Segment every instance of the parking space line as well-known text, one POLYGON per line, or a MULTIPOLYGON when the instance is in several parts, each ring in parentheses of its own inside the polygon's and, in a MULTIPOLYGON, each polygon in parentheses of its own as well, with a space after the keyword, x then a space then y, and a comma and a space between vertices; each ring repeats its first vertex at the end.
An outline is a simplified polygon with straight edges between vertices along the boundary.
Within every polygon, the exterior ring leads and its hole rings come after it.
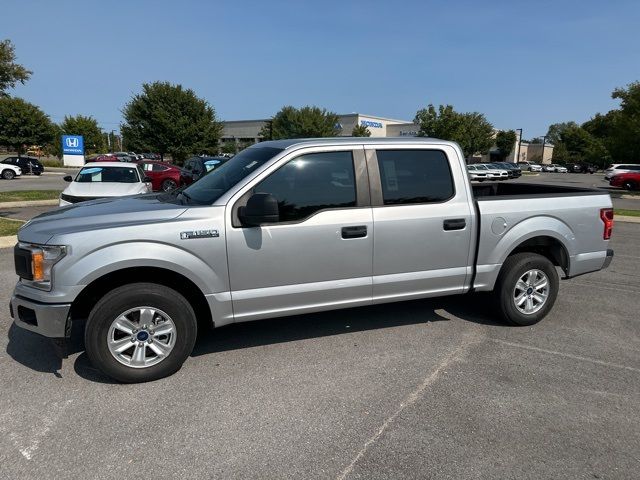
POLYGON ((417 388, 408 395, 400 404, 393 414, 386 418, 378 430, 367 440, 362 448, 353 459, 350 463, 336 478, 336 480, 344 480, 351 473, 358 462, 376 442, 382 435, 385 431, 406 408, 411 406, 424 397, 426 389, 437 380, 442 372, 453 363, 462 359, 468 352, 471 345, 480 342, 480 335, 477 333, 472 335, 468 335, 459 346, 448 355, 443 360, 428 376, 424 378, 417 388))
POLYGON ((600 360, 588 357, 581 356, 559 351, 545 349, 529 345, 518 343, 510 342, 498 339, 490 339, 492 342, 507 346, 529 350, 572 359, 578 361, 587 362, 603 366, 626 370, 637 373, 640 373, 640 368, 633 367, 600 360))

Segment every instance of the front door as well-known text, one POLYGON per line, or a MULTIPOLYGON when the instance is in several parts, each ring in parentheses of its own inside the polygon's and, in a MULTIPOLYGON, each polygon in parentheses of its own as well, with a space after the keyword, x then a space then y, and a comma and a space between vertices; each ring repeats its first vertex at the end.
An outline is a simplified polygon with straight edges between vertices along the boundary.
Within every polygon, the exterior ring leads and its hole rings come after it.
POLYGON ((353 306, 371 303, 372 287, 373 225, 363 147, 348 150, 341 146, 341 150, 309 151, 284 159, 267 175, 246 188, 227 214, 227 244, 231 294, 236 321, 324 310, 331 306, 353 306), (259 227, 242 227, 234 218, 238 208, 243 206, 251 193, 271 193, 278 201, 280 216, 279 222, 259 227))

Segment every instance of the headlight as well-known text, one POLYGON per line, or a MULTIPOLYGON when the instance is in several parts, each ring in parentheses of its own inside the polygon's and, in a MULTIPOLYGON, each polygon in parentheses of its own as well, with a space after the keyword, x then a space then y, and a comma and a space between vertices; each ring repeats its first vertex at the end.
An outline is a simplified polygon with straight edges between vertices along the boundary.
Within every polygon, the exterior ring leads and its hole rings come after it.
POLYGON ((50 291, 51 287, 53 266, 67 254, 67 246, 48 246, 19 243, 18 248, 30 252, 31 256, 31 273, 30 277, 22 278, 23 282, 30 286, 50 291))

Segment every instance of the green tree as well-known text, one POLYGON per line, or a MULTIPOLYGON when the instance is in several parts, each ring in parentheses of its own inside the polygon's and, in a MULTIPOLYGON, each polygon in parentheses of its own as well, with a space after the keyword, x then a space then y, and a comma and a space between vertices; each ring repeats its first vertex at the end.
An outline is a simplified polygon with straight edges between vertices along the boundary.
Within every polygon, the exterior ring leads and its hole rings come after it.
POLYGON ((503 160, 507 158, 512 151, 514 147, 517 140, 517 133, 513 130, 509 130, 507 131, 499 131, 496 135, 495 142, 499 152, 500 156, 503 160))
POLYGON ((105 135, 94 118, 90 116, 76 115, 78 116, 65 116, 63 121, 60 126, 61 133, 69 135, 82 135, 84 138, 84 144, 87 155, 93 154, 105 151, 106 147, 105 135))
POLYGON ((425 136, 458 142, 466 158, 475 154, 486 154, 493 145, 493 127, 486 119, 483 114, 476 112, 463 113, 455 112, 451 105, 440 105, 437 110, 431 103, 427 108, 418 111, 414 120, 419 126, 419 136, 425 136))
POLYGON ((570 125, 563 129, 558 140, 554 146, 553 161, 558 163, 579 162, 587 162, 603 167, 609 162, 610 158, 609 153, 601 141, 595 138, 586 130, 576 125, 570 125))
POLYGON ((546 136, 547 138, 547 143, 551 143, 551 144, 555 145, 560 142, 560 138, 564 130, 571 127, 579 127, 576 122, 571 121, 569 122, 558 123, 550 125, 546 136))
POLYGON ((338 115, 321 108, 313 106, 306 106, 299 109, 291 106, 285 106, 263 128, 260 133, 260 137, 273 139, 300 138, 333 137, 340 133, 340 129, 337 127, 339 119, 338 115))
POLYGON ((355 137, 370 137, 371 133, 369 129, 364 125, 355 125, 352 131, 352 136, 355 137))
POLYGON ((24 84, 30 77, 32 73, 21 65, 16 63, 15 49, 11 41, 7 39, 0 41, 0 97, 4 96, 8 96, 7 90, 14 87, 18 83, 24 84))
POLYGON ((455 111, 451 105, 440 105, 437 109, 431 104, 426 108, 418 111, 414 120, 419 126, 419 136, 425 136, 455 141, 461 146, 465 157, 478 153, 487 153, 493 143, 492 135, 494 130, 481 113, 460 113, 455 111))
POLYGON ((180 85, 174 85, 167 82, 156 82, 142 85, 143 93, 133 96, 123 109, 124 122, 121 126, 121 132, 128 148, 133 150, 158 152, 163 156, 168 152, 175 162, 181 164, 190 153, 215 153, 218 149, 217 145, 222 133, 222 125, 216 118, 214 108, 206 101, 197 97, 191 89, 185 89, 180 85))
POLYGON ((19 154, 24 152, 24 147, 30 145, 44 145, 52 141, 55 133, 55 128, 48 116, 43 112, 38 107, 19 98, 0 97, 0 145, 1 145, 17 150, 19 154))

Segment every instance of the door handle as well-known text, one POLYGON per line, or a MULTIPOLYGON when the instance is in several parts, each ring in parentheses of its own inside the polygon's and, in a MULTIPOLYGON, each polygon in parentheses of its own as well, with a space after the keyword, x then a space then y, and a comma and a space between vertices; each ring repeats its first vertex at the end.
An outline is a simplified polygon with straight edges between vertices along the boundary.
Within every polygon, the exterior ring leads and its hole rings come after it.
POLYGON ((466 221, 463 217, 462 219, 448 219, 444 220, 443 225, 443 227, 445 231, 456 230, 460 230, 465 228, 466 226, 466 221))
POLYGON ((343 239, 349 239, 367 237, 367 225, 362 226, 355 226, 343 227, 341 231, 343 239))

